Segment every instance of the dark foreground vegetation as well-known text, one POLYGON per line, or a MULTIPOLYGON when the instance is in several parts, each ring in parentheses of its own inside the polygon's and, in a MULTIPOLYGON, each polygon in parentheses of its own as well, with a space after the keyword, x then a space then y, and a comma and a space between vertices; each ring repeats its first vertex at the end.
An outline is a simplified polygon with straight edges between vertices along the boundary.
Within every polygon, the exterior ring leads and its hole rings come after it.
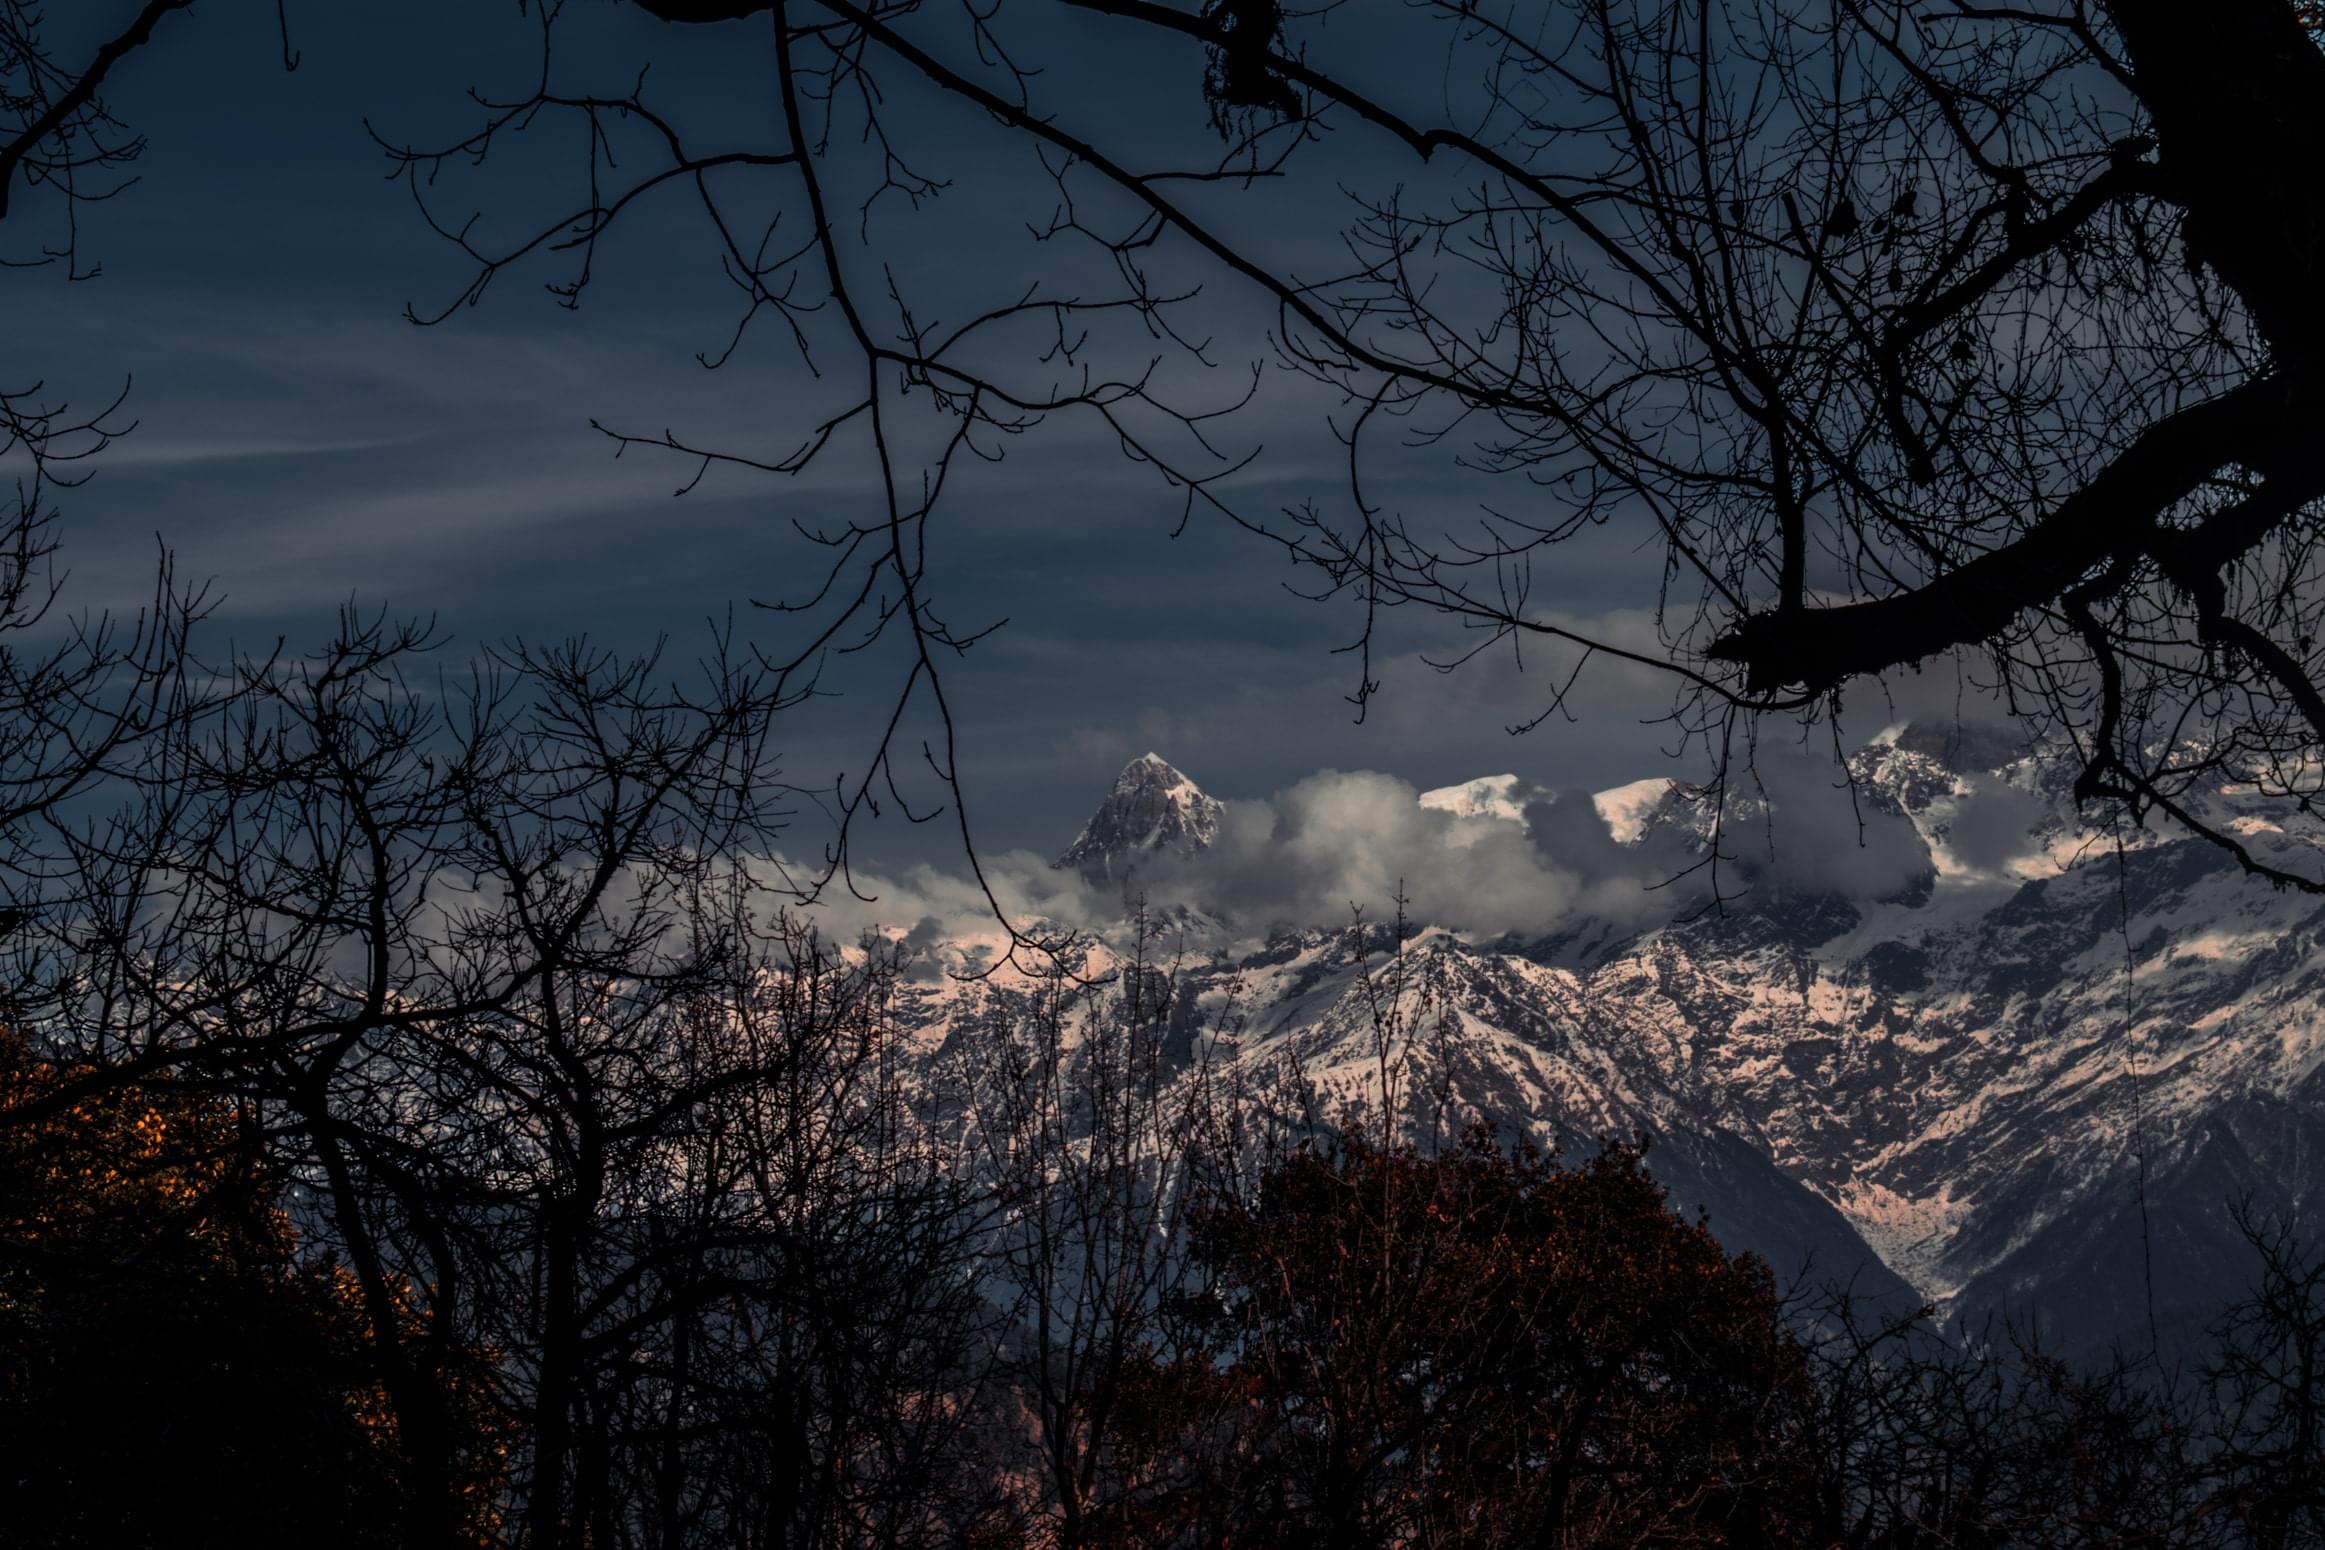
MULTIPOLYGON (((1396 933, 1367 927, 1378 1064, 1356 1081, 1237 1050, 1233 1009, 1181 996, 1156 923, 1127 922, 1121 943, 1017 943, 1011 996, 978 998, 893 939, 828 945, 803 921, 780 847, 792 797, 770 752, 770 726, 806 685, 748 652, 672 667, 567 648, 500 651, 463 674, 435 671, 424 635, 357 619, 315 655, 204 665, 188 646, 194 607, 169 597, 138 627, 0 655, 0 1526, 9 1545, 786 1546, 2295 1546, 2325 1538, 2325 1265, 2254 1221, 2254 1296, 2223 1314, 2208 1361, 2068 1366, 1997 1331, 1947 1332, 1774 1279, 1671 1210, 1631 1145, 1554 1158, 1485 1127, 1441 1081, 1444 1030, 1402 991, 1396 933), (967 998, 933 1044, 927 994, 967 998)), ((37 641, 42 518, 24 512, 0 622, 37 641)))
MULTIPOLYGON (((1459 1105, 1427 1088, 1425 1034, 1383 996, 1381 1086, 1336 1099, 1296 1067, 1239 1071, 1173 1001, 1168 970, 1134 959, 1096 984, 1057 972, 1016 1017, 957 1032, 942 1051, 906 1045, 889 1015, 906 961, 881 945, 832 954, 788 921, 754 931, 744 913, 684 919, 685 968, 560 963, 491 1008, 438 1012, 408 1041, 374 1019, 344 1033, 210 1029, 202 1051, 155 1073, 49 1052, 20 1032, 0 1040, 0 1509, 10 1545, 1043 1546, 2297 1546, 2325 1541, 2325 1265, 2253 1222, 2255 1293, 2221 1316, 2209 1361, 2066 1364, 1997 1330, 1938 1332, 1923 1316, 1877 1317, 1834 1290, 1792 1289, 1672 1211, 1630 1144, 1568 1160, 1450 1119, 1459 1105)), ((501 933, 522 934, 521 910, 468 904, 501 933)))
MULTIPOLYGON (((1405 7, 1427 48, 1334 64, 1318 6, 1092 0, 954 7, 831 0, 631 0, 626 38, 748 26, 767 95, 699 141, 678 136, 626 54, 612 96, 557 75, 551 23, 614 8, 531 6, 540 74, 480 95, 459 127, 389 152, 464 268, 456 305, 521 272, 571 304, 666 191, 736 292, 737 331, 706 363, 770 338, 838 383, 767 449, 612 428, 692 476, 863 468, 872 510, 835 502, 761 575, 794 636, 677 669, 563 645, 431 670, 425 634, 358 619, 311 657, 200 662, 184 591, 119 629, 50 617, 49 503, 125 425, 13 376, 0 385, 0 440, 16 501, 0 553, 0 1541, 41 1545, 1006 1546, 2313 1546, 2325 1541, 2325 1267, 2269 1222, 2250 1222, 2255 1285, 2200 1360, 2067 1365, 1998 1331, 1936 1331, 1787 1287, 1671 1212, 1632 1149, 1542 1158, 1427 1089, 1392 1016, 1370 1102, 1235 1060, 1161 964, 1060 961, 1018 1011, 921 1047, 894 1013, 918 967, 884 942, 833 950, 780 906, 843 879, 855 815, 916 800, 891 751, 959 816, 953 720, 939 672, 973 646, 925 560, 939 496, 1048 420, 1076 421, 1156 474, 1187 515, 1249 530, 1354 612, 1358 704, 1371 698, 1375 619, 1401 605, 1482 631, 1475 641, 1667 670, 1678 729, 1741 776, 1761 717, 1796 715, 1821 735, 1870 678, 1947 662, 2073 755, 2087 808, 2180 824, 2278 885, 2320 893, 2325 188, 2309 165, 2325 124, 2316 9, 2268 0, 1710 6, 1589 0, 1526 16, 1450 0, 1405 7), (793 877, 775 727, 845 656, 893 668, 870 754, 827 784, 833 851, 793 877), (1288 511, 1250 508, 1266 359, 1308 381, 1348 451, 1346 483, 1288 511), (1635 628, 1543 612, 1532 568, 1608 527, 1666 560, 1635 628), (1169 146, 1103 75, 1016 63, 1045 29, 1104 26, 1104 58, 1177 69, 1205 127, 1169 146), (1342 131, 1409 189, 1359 190, 1336 275, 1305 279, 1292 184, 1342 131), (1458 528, 1381 506, 1371 459, 1442 445, 1512 497, 1458 528), (891 259, 950 249, 937 194, 995 144, 1018 158, 966 229, 1025 233, 1031 248, 968 247, 928 285, 891 259), (1214 381, 1206 285, 1273 320, 1267 345, 1214 381), (2210 823, 2189 794, 2225 778, 2278 803, 2283 844, 2210 823), (1411 59, 1443 56, 1444 112, 1408 91, 1411 59), (518 149, 536 127, 570 147, 550 183, 518 149)), ((0 0, 0 262, 84 275, 78 223, 143 147, 107 102, 192 25, 191 0, 144 0, 86 38, 0 0)), ((1565 707, 1561 665, 1519 719, 1565 707)))

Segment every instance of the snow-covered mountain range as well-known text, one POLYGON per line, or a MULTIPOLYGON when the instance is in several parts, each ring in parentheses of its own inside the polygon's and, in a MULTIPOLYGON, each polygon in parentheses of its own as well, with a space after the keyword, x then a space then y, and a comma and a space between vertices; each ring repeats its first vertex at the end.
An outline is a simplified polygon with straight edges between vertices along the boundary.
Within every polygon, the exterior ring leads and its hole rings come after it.
MULTIPOLYGON (((1565 909, 1536 932, 1479 932, 1458 919, 1411 921, 1395 972, 1419 1073, 1475 1110, 1574 1148, 1604 1134, 1648 1133, 1651 1167, 1730 1244, 1762 1251, 1780 1271, 1854 1280, 1861 1293, 1927 1300, 1952 1317, 2029 1317, 2076 1346, 2185 1328, 2242 1290, 2250 1265, 2230 1213, 2233 1202, 2325 1223, 2325 901, 2252 882, 2218 848, 2167 832, 2096 833, 2083 827, 2055 768, 1955 730, 1897 727, 1852 757, 1854 832, 1836 839, 1799 823, 1782 788, 1730 791, 1713 898, 1711 811, 1703 793, 1660 779, 1591 795, 1588 826, 1565 796, 1505 774, 1421 794, 1420 804, 1453 820, 1456 844, 1601 849, 1673 884, 1636 910, 1565 909)), ((1233 1011, 1232 1059, 1261 1059, 1291 1049, 1325 1086, 1357 1087, 1375 1068, 1378 977, 1395 933, 1328 920, 1262 922, 1179 905, 1191 937, 1175 991, 1188 1025, 1233 1011)), ((1138 884, 1142 866, 1168 865, 1177 888, 1197 892, 1226 808, 1157 756, 1134 761, 1057 865, 1097 884, 1138 884)), ((907 993, 931 1040, 1019 994, 1005 975, 966 983, 931 975, 907 993)), ((2261 851, 2287 838, 2227 788, 2207 800, 2261 851)))

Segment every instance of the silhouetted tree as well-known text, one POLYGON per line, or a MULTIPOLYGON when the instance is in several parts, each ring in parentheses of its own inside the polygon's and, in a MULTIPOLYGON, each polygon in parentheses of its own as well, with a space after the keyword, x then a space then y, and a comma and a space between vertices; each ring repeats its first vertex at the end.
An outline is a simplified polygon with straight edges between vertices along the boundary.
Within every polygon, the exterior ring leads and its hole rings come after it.
MULTIPOLYGON (((942 724, 926 764, 940 786, 959 768, 940 668, 978 638, 941 608, 925 525, 970 466, 1054 418, 1091 420, 1187 502, 1277 543, 1361 613, 1360 706, 1383 609, 1436 609, 1493 644, 1622 657, 1670 670, 1685 727, 1727 750, 1766 712, 1827 718, 1865 678, 1957 653, 2078 761, 2080 799, 2169 816, 2275 882, 2315 889, 2325 753, 2316 539, 2325 496, 2325 189, 2283 153, 2325 137, 2325 70, 2312 9, 2277 0, 2058 0, 2045 6, 1574 0, 1492 15, 1463 0, 1408 5, 1384 64, 1273 2, 631 0, 667 24, 748 27, 768 71, 754 140, 706 146, 629 70, 610 94, 568 84, 556 3, 531 6, 543 67, 451 142, 389 150, 469 275, 440 317, 522 268, 578 306, 606 234, 667 191, 694 200, 740 312, 719 361, 763 335, 841 369, 795 440, 769 450, 609 431, 616 444, 785 478, 865 453, 872 507, 818 529, 782 652, 723 646, 697 675, 571 646, 499 652, 465 682, 413 683, 426 637, 358 620, 315 656, 195 672, 186 640, 200 603, 164 580, 147 617, 0 660, 0 851, 9 1012, 26 1040, 1 1117, 11 1427, 44 1459, 36 1418, 168 1375, 211 1410, 265 1393, 314 1423, 284 1464, 282 1512, 429 1544, 492 1534, 534 1545, 1097 1543, 2292 1543, 2318 1533, 2317 1277, 2277 1238, 2197 1402, 2141 1373, 1853 1331, 1804 1347, 1761 1270, 1676 1218, 1625 1148, 1573 1169, 1481 1137, 1432 1153, 1395 1128, 1388 1056, 1408 1030, 1387 991, 1375 1117, 1286 1152, 1246 1188, 1174 1049, 1181 1010, 1141 962, 1085 1021, 1062 979, 954 1106, 916 1117, 878 949, 838 959, 775 912, 844 871, 855 817, 910 786, 889 753, 915 711, 942 724), (905 664, 823 865, 794 880, 775 862, 788 793, 770 739, 833 651, 895 635, 905 664), (1260 396, 1197 327, 1203 285, 1254 297, 1275 322, 1265 353, 1332 405, 1349 475, 1286 512, 1249 508, 1234 413, 1260 396), (965 124, 1028 153, 979 194, 1037 202, 1035 261, 960 262, 930 282, 890 258, 953 233, 939 196, 965 124), (1636 528, 1667 561, 1641 636, 1607 635, 1534 606, 1532 566, 1602 525, 1636 528), (1315 272, 1281 191, 1342 130, 1406 175, 1351 208, 1344 264, 1315 272), (519 136, 582 125, 565 213, 513 230, 453 206, 519 136), (1037 68, 1023 43, 1068 20, 1145 61, 1183 55, 1191 136, 1128 111, 1107 72, 1037 68), (1463 454, 1519 493, 1460 530, 1390 509, 1379 480, 1399 437, 1463 454), (2281 833, 2216 824, 2191 793, 2226 776, 2283 800, 2281 833), (1469 92, 1409 104, 1408 63, 1424 45, 1469 92), (206 1294, 166 1305, 155 1265, 206 1294)), ((80 262, 75 210, 114 190, 140 142, 109 105, 119 64, 195 23, 184 0, 74 10, 73 56, 26 0, 0 0, 0 230, 11 259, 80 262)), ((0 629, 17 641, 46 616, 49 502, 119 426, 12 380, 0 389, 0 453, 23 478, 0 552, 0 629)), ((29 1499, 54 1537, 146 1532, 98 1520, 76 1458, 29 1499)), ((218 1432, 150 1466, 237 1479, 253 1462, 218 1432)))
POLYGON ((2211 1429, 2217 1440, 2209 1471, 2218 1480, 2216 1499, 2228 1507, 2259 1550, 2325 1546, 2325 1257, 2305 1249, 2285 1223, 2259 1217, 2239 1206, 2237 1223, 2256 1251, 2258 1273, 2252 1293, 2224 1313, 2215 1328, 2216 1346, 2204 1369, 2212 1402, 2211 1429))
POLYGON ((1865 1323, 1865 1310, 1841 1302, 1817 1305, 1807 1332, 1813 1378, 1808 1403, 1793 1417, 1791 1446, 1806 1489, 1799 1504, 1807 1543, 1885 1550, 1958 1545, 2008 1547, 2167 1545, 2193 1547, 2241 1545, 2232 1515, 2216 1512, 2204 1467, 2209 1446, 2196 1390, 2146 1357, 2121 1354, 2070 1364, 2006 1327, 1942 1333, 1919 1316, 1865 1323))
POLYGON ((983 1190, 926 1112, 890 1001, 898 966, 892 950, 874 945, 845 963, 802 926, 785 920, 732 977, 657 1029, 632 1070, 668 1069, 659 1104, 630 1107, 633 1160, 614 1174, 617 1195, 594 1214, 602 1279, 632 1284, 598 1321, 610 1327, 583 1412, 589 1445, 575 1487, 597 1505, 592 1544, 828 1546, 972 1543, 1008 1506, 980 1446, 994 1313, 981 1293, 983 1190))
POLYGON ((1166 954, 1172 925, 1141 907, 1134 911, 1125 953, 1088 944, 955 1033, 937 1074, 967 1140, 961 1158, 993 1203, 978 1250, 1002 1320, 993 1378, 995 1402, 1022 1412, 1024 1445, 999 1449, 994 1467, 1021 1482, 1022 1542, 1067 1550, 1137 1542, 1158 1461, 1142 1411, 1154 1353, 1166 1343, 1161 1315, 1196 1273, 1185 1243, 1188 1215, 1202 1190, 1232 1172, 1246 1143, 1240 1086, 1216 1057, 1233 1006, 1199 1007, 1166 954))
MULTIPOLYGON (((23 1546, 398 1545, 407 1543, 413 1492, 396 1429, 375 1384, 363 1321, 340 1269, 298 1254, 276 1165, 250 1115, 164 1082, 103 1089, 36 1123, 0 1125, 0 1507, 9 1543, 23 1546)), ((0 1033, 0 1119, 68 1075, 30 1057, 20 1036, 0 1033)), ((486 1435, 471 1436, 470 1463, 481 1473, 496 1463, 486 1435)))
POLYGON ((1801 1475, 1788 1453, 1788 1424, 1809 1383, 1809 1368, 1764 1265, 1723 1252, 1704 1227, 1677 1218, 1630 1148, 1614 1145, 1572 1169, 1521 1144, 1506 1150, 1481 1128, 1438 1156, 1352 1137, 1287 1155, 1265 1173, 1255 1197, 1217 1201, 1196 1220, 1192 1249, 1212 1279, 1204 1297, 1181 1305, 1212 1354, 1154 1375, 1158 1400, 1189 1419, 1195 1457, 1173 1527, 1189 1543, 1381 1546, 1658 1545, 1796 1542, 1801 1475))
MULTIPOLYGON (((2314 539, 2325 475, 2312 436, 2325 352, 2316 285, 2325 202, 2277 153, 2325 134, 2325 66, 2312 10, 2285 0, 2062 0, 2021 8, 1858 0, 1813 15, 1759 0, 1559 0, 1487 14, 1465 0, 1427 0, 1392 14, 1127 0, 865 5, 856 0, 631 0, 673 28, 723 27, 766 58, 769 107, 752 139, 708 144, 642 84, 596 92, 553 42, 580 13, 534 5, 543 68, 451 141, 390 151, 470 276, 436 319, 521 267, 578 306, 610 232, 670 197, 694 201, 739 313, 713 364, 766 335, 817 360, 830 386, 794 439, 769 449, 627 434, 690 462, 788 475, 861 451, 877 509, 819 532, 821 562, 785 600, 822 641, 855 627, 907 638, 894 710, 950 720, 937 668, 976 638, 948 623, 919 533, 966 451, 988 459, 1050 419, 1088 419, 1198 508, 1270 538, 1360 612, 1365 645, 1384 610, 1417 605, 1477 629, 1477 646, 1537 644, 1564 660, 1521 720, 1560 706, 1576 653, 1668 668, 1685 726, 1728 751, 1762 712, 1830 716, 1861 681, 1952 655, 2079 763, 2081 799, 2179 822, 2277 883, 2324 889, 2306 813, 2325 771, 2314 539), (1265 358, 1320 387, 1347 448, 1348 481, 1284 512, 1253 507, 1231 478, 1258 449, 1234 430, 1254 379, 1219 385, 1206 286, 1273 314, 1265 358), (1610 523, 1662 548, 1664 583, 1632 601, 1656 626, 1630 635, 1535 607, 1533 566, 1610 523), (529 225, 470 219, 510 141, 584 122, 562 212, 529 225), (1381 491, 1408 443, 1448 447, 1513 489, 1463 526, 1396 511, 1381 491), (1383 184, 1353 189, 1339 266, 1299 257, 1309 206, 1284 194, 1334 140, 1357 144, 1383 184), (971 179, 979 210, 1025 205, 1033 248, 985 248, 1012 220, 951 221, 952 158, 990 132, 1024 151, 1015 171, 971 179), (2205 815, 2196 788, 2225 775, 2282 798, 2292 842, 2260 842, 2205 815), (1124 109, 1104 76, 1129 57, 1183 68, 1189 112, 1179 128, 1124 109), (1437 106, 1409 99, 1404 67, 1425 53, 1452 87, 1437 106), (1094 69, 1035 68, 1056 36, 1089 41, 1094 69), (893 260, 942 243, 956 255, 934 279, 893 260)), ((0 189, 67 213, 136 148, 105 102, 118 61, 193 25, 170 0, 122 7, 66 60, 38 15, 12 0, 0 26, 0 189)), ((879 757, 837 795, 844 832, 899 774, 879 757)))
POLYGON ((334 1256, 415 1514, 400 1543, 455 1542, 487 1520, 529 1545, 944 1543, 993 1493, 961 1461, 980 1328, 970 1182, 908 1113, 886 948, 841 957, 781 913, 793 897, 775 850, 786 790, 768 752, 770 721, 804 690, 777 667, 708 662, 691 685, 581 647, 504 654, 466 682, 412 683, 425 637, 354 620, 338 643, 299 661, 256 663, 207 709, 138 744, 148 764, 115 809, 67 823, 38 918, 25 926, 48 976, 19 982, 41 1058, 62 1073, 9 1107, 0 1130, 36 1134, 144 1082, 174 1082, 245 1114, 312 1256, 334 1256), (477 1436, 506 1448, 505 1466, 479 1476, 477 1436))

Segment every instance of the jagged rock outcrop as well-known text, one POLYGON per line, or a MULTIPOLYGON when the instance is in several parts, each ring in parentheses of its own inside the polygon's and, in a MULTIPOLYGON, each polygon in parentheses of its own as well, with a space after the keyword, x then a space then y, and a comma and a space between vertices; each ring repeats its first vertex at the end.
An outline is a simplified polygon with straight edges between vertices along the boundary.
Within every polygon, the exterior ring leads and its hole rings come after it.
POLYGON ((1207 847, 1216 836, 1223 805, 1200 790, 1191 780, 1152 751, 1125 766, 1108 795, 1071 845, 1052 864, 1059 869, 1076 869, 1095 884, 1127 882, 1142 859, 1160 853, 1189 856, 1207 847))

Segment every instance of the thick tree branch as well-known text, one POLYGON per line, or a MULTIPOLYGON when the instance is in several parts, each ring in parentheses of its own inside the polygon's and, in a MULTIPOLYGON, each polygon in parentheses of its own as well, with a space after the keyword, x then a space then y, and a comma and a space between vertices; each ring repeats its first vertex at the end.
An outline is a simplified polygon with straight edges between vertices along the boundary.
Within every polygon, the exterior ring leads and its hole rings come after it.
POLYGON ((76 78, 71 86, 0 150, 0 220, 8 215, 10 191, 20 165, 42 141, 52 135, 92 102, 96 92, 121 58, 148 42, 161 17, 170 12, 188 8, 193 0, 148 0, 129 27, 99 48, 90 66, 76 78))
POLYGON ((2290 364, 2312 373, 2325 371, 2325 310, 2316 302, 2325 278, 2325 192, 2307 158, 2325 138, 2325 54, 2285 0, 2216 0, 2197 8, 2172 0, 2116 0, 2109 6, 2136 73, 2139 92, 2157 127, 2163 167, 2184 192, 2190 211, 2189 246, 2241 295, 2263 333, 2290 364))
POLYGON ((1796 684, 1814 691, 2001 635, 2022 611, 2053 601, 2082 577, 2124 550, 2141 548, 2158 518, 2211 474, 2232 462, 2263 463, 2284 438, 2302 436, 2310 405, 2273 378, 2262 378, 2157 421, 2104 469, 2015 541, 1977 557, 1911 592, 1822 610, 1765 613, 1742 620, 1708 649, 1710 657, 1743 665, 1749 691, 1757 694, 1796 684))

